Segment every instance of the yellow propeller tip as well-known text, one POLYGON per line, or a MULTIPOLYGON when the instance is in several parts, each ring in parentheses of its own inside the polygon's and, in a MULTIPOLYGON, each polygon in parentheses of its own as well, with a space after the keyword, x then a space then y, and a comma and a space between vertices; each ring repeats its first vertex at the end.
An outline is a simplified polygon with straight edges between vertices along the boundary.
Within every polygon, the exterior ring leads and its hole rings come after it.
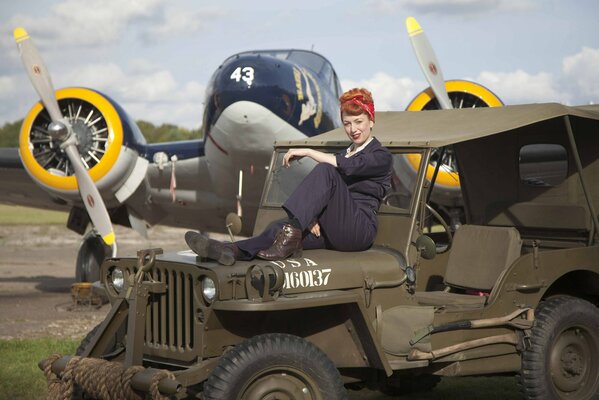
POLYGON ((115 241, 115 236, 114 232, 110 232, 110 233, 102 237, 103 241, 108 245, 111 246, 115 241))
POLYGON ((13 34, 14 39, 17 43, 28 38, 29 36, 27 32, 24 28, 20 27, 16 27, 18 28, 14 29, 13 34))
POLYGON ((408 17, 406 20, 406 27, 409 35, 412 36, 422 32, 422 29, 420 25, 414 17, 408 17))

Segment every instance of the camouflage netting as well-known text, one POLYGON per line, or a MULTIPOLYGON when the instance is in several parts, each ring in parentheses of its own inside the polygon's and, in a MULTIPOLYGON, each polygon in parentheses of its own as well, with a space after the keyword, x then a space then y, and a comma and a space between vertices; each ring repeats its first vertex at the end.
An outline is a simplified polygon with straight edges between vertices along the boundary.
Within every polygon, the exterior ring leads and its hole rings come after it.
MULTIPOLYGON (((52 372, 52 364, 63 357, 59 354, 54 354, 42 362, 44 366, 43 372, 47 380, 48 388, 47 400, 71 400, 75 390, 80 389, 89 397, 101 400, 119 400, 123 399, 142 400, 146 398, 145 394, 131 389, 131 380, 135 374, 146 369, 141 366, 133 366, 125 369, 121 364, 99 359, 74 356, 68 362, 60 377, 52 372)), ((165 378, 175 379, 171 372, 164 370, 159 370, 152 377, 149 394, 151 400, 165 400, 169 398, 161 394, 158 389, 159 382, 165 378)))

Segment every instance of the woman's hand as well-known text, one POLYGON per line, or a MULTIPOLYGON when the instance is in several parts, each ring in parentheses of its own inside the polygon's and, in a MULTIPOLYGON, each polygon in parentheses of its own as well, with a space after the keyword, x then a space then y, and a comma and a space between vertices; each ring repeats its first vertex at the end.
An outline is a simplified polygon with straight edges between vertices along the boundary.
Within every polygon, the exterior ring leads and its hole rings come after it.
POLYGON ((288 150, 283 159, 283 164, 287 169, 290 165, 290 161, 291 162, 293 158, 301 158, 309 155, 310 149, 304 148, 293 148, 288 150))
POLYGON ((315 220, 309 227, 310 232, 315 236, 318 237, 320 237, 321 232, 320 231, 320 226, 317 220, 315 220))

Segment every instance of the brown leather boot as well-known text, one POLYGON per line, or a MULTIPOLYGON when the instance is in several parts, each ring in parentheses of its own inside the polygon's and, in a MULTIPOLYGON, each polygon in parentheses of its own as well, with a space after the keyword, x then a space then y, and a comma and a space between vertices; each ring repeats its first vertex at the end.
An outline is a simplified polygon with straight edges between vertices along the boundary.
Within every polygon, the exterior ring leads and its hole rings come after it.
POLYGON ((302 247, 302 230, 289 224, 285 224, 277 234, 273 243, 270 248, 261 251, 257 253, 257 257, 266 260, 277 260, 284 259, 290 256, 297 257, 301 256, 303 248, 302 247))
POLYGON ((208 238, 206 235, 192 231, 188 231, 185 235, 185 240, 191 250, 200 256, 214 260, 223 265, 233 265, 240 255, 240 249, 233 243, 225 243, 208 238))

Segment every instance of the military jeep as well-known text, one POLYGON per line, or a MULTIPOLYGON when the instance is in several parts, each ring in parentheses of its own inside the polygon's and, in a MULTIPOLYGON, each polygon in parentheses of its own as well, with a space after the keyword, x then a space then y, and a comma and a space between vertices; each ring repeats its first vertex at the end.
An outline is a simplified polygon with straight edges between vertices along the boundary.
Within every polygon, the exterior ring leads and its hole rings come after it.
MULTIPOLYGON (((327 250, 304 250, 302 257, 271 262, 256 259, 226 267, 186 251, 166 255, 155 249, 141 251, 138 258, 110 258, 102 264, 102 282, 113 306, 108 316, 83 342, 79 354, 123 365, 145 367, 130 380, 136 391, 149 391, 151 370, 164 369, 173 374, 157 383, 160 394, 177 398, 222 399, 346 399, 348 388, 373 387, 392 394, 432 388, 442 376, 517 374, 525 399, 591 399, 599 396, 599 225, 596 209, 599 199, 599 106, 565 107, 558 103, 443 111, 378 113, 374 134, 394 155, 393 189, 380 206, 378 236, 368 251, 350 253, 327 250), (461 186, 464 223, 456 229, 447 225, 440 209, 430 206, 430 197, 444 186, 434 182, 444 153, 450 150, 461 186)), ((342 128, 305 140, 276 143, 255 229, 259 233, 272 221, 285 216, 279 207, 315 162, 301 159, 288 169, 280 168, 282 156, 289 147, 312 147, 333 153, 349 145, 342 128)))

